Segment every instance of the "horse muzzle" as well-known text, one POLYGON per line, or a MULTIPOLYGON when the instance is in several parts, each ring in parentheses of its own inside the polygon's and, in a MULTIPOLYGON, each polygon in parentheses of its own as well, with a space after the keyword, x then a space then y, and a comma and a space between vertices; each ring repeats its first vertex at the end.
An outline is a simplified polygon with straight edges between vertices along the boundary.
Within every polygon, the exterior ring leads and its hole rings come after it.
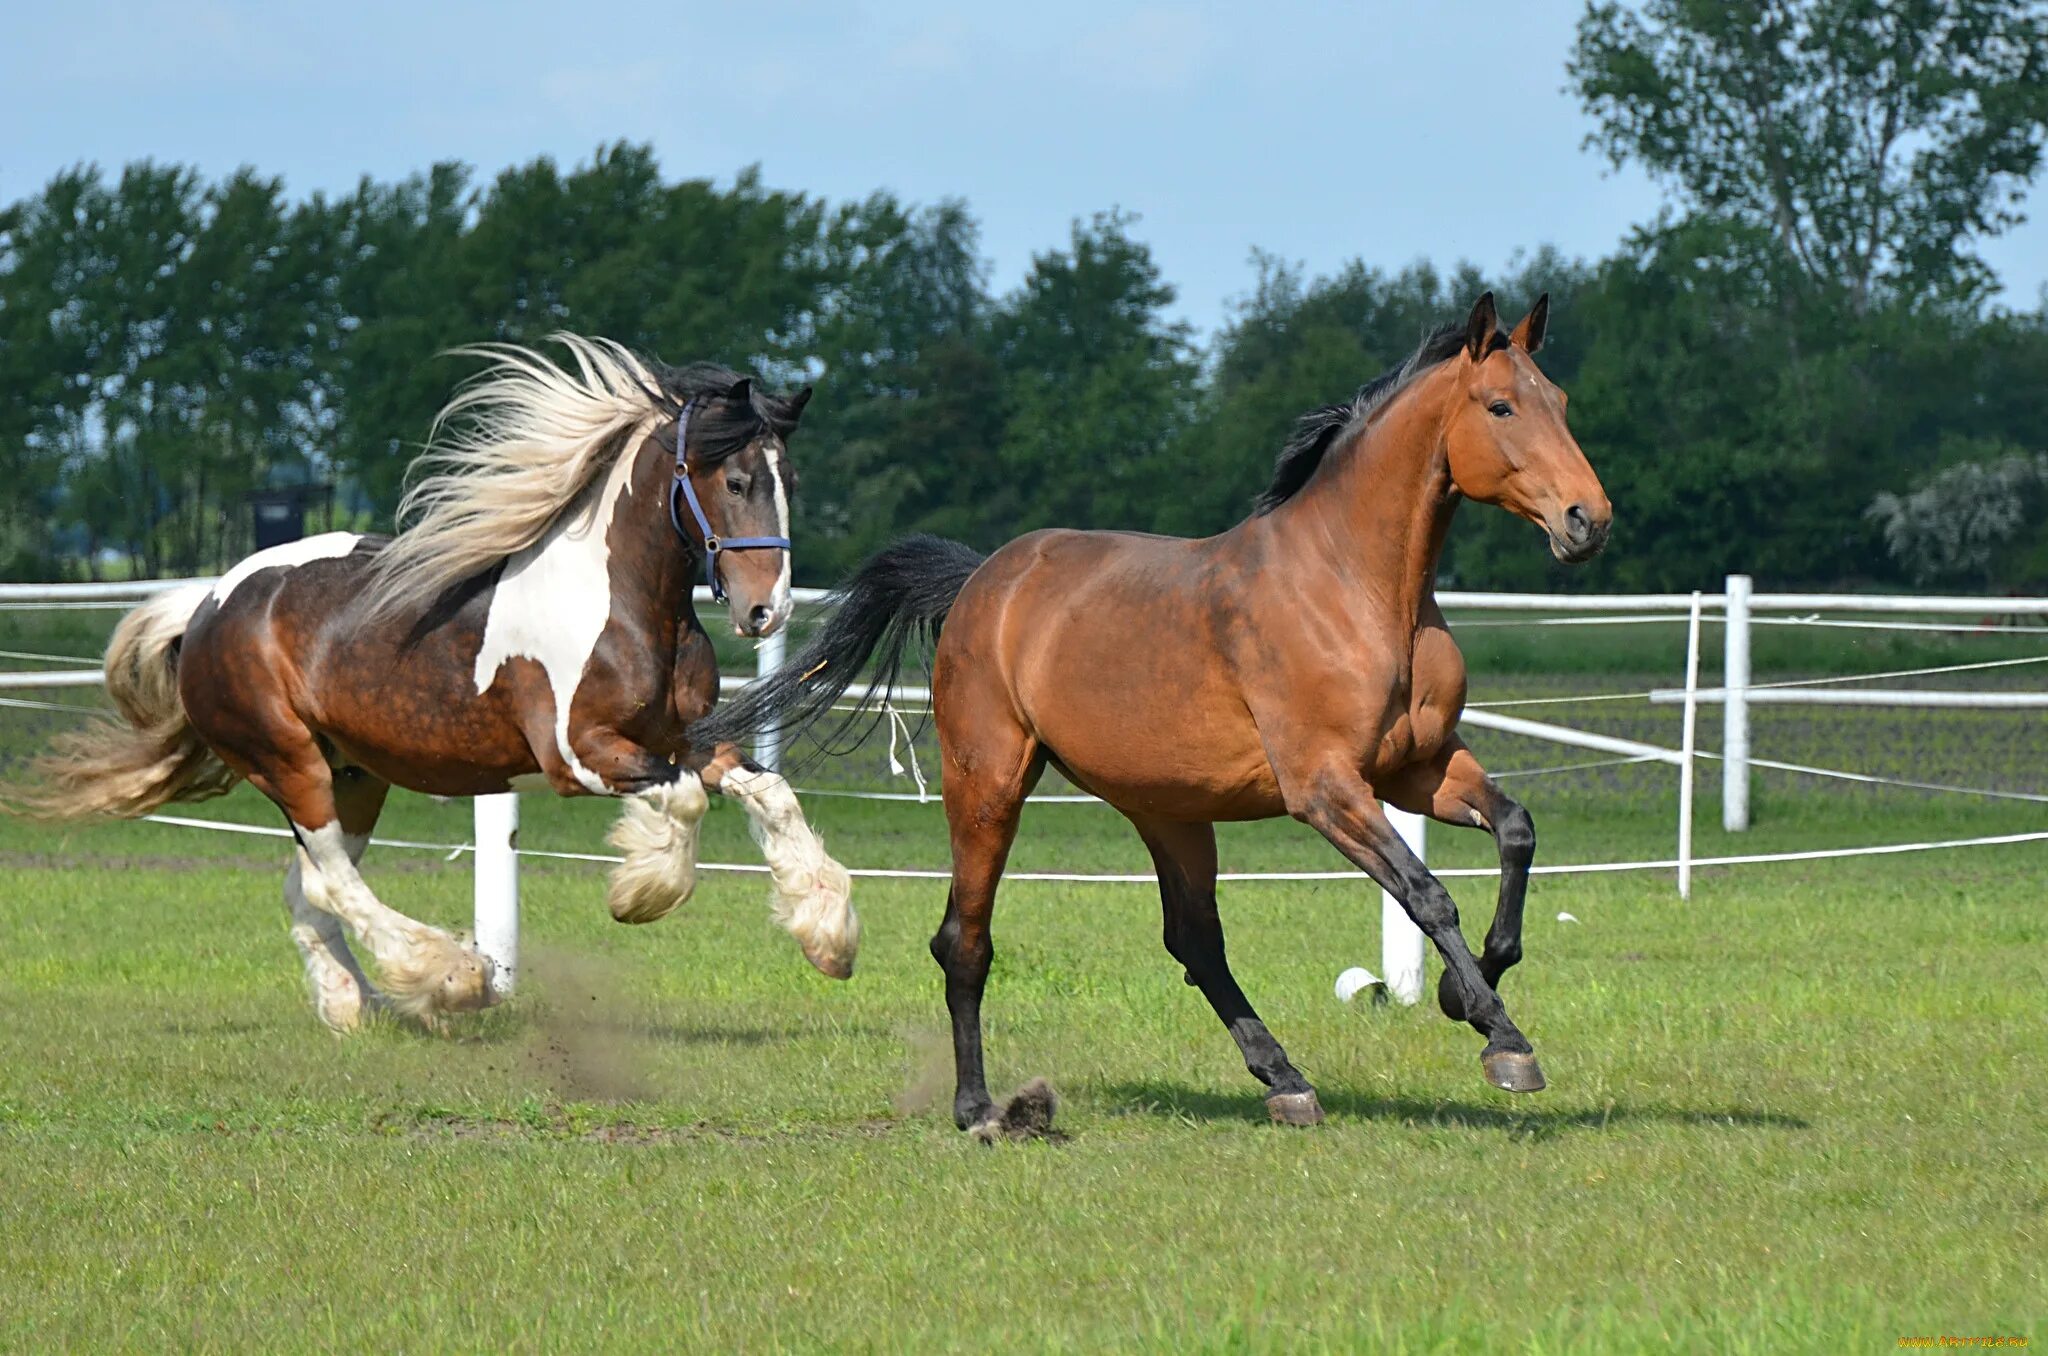
POLYGON ((1612 523, 1612 508, 1604 503, 1594 507, 1577 502, 1566 509, 1557 521, 1544 524, 1554 558, 1568 564, 1581 564, 1599 554, 1608 541, 1612 523))

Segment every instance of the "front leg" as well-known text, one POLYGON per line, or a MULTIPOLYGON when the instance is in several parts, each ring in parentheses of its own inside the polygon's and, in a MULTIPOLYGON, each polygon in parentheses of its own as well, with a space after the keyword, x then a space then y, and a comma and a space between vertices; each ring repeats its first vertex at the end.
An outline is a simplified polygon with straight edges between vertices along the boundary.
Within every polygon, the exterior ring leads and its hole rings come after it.
MULTIPOLYGON (((1461 739, 1453 734, 1434 759, 1405 768, 1384 783, 1386 799, 1397 807, 1453 826, 1485 829, 1495 838, 1501 863, 1498 903, 1477 964, 1483 977, 1496 991, 1502 975, 1523 958, 1523 909, 1536 845, 1533 821, 1524 807, 1503 792, 1487 774, 1461 739)), ((1437 986, 1440 1009, 1453 1020, 1467 1019, 1461 989, 1447 969, 1437 986)))
POLYGON ((811 965, 830 978, 845 979, 851 976, 859 946, 861 925, 850 901, 850 878, 845 868, 826 853, 821 840, 808 824, 793 790, 782 776, 750 760, 735 744, 720 744, 711 755, 687 754, 683 763, 697 771, 706 787, 737 800, 749 816, 750 830, 768 866, 771 880, 770 905, 774 919, 797 939, 811 965))
POLYGON ((1415 923, 1435 944, 1460 995, 1466 1021, 1488 1038, 1481 1061, 1488 1081, 1507 1091, 1539 1091, 1545 1084, 1530 1045, 1479 968, 1460 931, 1457 910, 1448 891, 1395 832, 1372 789, 1346 760, 1332 757, 1306 773, 1282 771, 1282 787, 1290 813, 1317 829, 1342 853, 1403 905, 1415 923))
POLYGON ((625 803, 606 840, 623 853, 624 859, 609 875, 607 904, 615 920, 636 924, 657 921, 681 906, 694 892, 699 828, 709 800, 696 771, 607 727, 590 726, 572 738, 574 789, 619 797, 625 803))

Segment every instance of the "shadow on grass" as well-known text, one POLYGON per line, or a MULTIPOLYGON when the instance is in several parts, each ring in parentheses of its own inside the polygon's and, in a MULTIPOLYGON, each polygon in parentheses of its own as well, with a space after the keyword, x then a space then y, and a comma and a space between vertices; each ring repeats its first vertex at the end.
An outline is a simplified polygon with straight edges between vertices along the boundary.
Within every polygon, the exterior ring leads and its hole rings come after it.
MULTIPOLYGON (((1666 1124, 1775 1130, 1810 1129, 1810 1121, 1788 1114, 1743 1108, 1709 1109, 1618 1103, 1596 1108, 1548 1108, 1539 1102, 1521 1101, 1492 1104, 1380 1096, 1328 1086, 1317 1088, 1324 1111, 1334 1118, 1398 1122, 1417 1126, 1444 1125, 1509 1133, 1518 1137, 1543 1139, 1574 1132, 1601 1131, 1620 1125, 1666 1124)), ((1082 1093, 1109 1114, 1207 1121, 1267 1122, 1268 1116, 1263 1100, 1254 1092, 1235 1094, 1204 1090, 1158 1079, 1093 1086, 1082 1093)))

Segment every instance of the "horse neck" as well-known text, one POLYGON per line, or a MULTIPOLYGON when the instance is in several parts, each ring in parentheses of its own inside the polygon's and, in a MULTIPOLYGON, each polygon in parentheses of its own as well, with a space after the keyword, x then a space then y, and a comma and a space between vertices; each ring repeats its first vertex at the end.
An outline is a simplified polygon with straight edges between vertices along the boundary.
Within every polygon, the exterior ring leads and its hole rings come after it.
POLYGON ((686 628, 696 622, 690 598, 699 573, 697 551, 673 531, 668 508, 675 464, 672 456, 650 433, 639 438, 628 474, 627 491, 617 502, 609 529, 609 570, 614 608, 624 604, 636 618, 661 632, 662 624, 682 618, 686 628))
POLYGON ((1269 515, 1284 538, 1293 539, 1350 585, 1387 599, 1411 628, 1433 593, 1438 562, 1459 497, 1450 476, 1445 437, 1445 401, 1449 389, 1441 372, 1423 377, 1397 396, 1346 444, 1331 449, 1325 464, 1294 498, 1269 515))

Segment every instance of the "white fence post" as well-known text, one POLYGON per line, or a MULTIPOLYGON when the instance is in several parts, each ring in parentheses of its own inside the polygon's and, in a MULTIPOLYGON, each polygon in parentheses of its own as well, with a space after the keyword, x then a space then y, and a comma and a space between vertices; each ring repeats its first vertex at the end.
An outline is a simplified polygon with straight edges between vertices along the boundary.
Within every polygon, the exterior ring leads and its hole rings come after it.
POLYGON ((1695 781, 1695 762, 1698 679, 1702 599, 1699 592, 1692 595, 1689 619, 1681 749, 1677 883, 1680 899, 1689 899, 1691 889, 1693 808, 1695 781))
POLYGON ((1747 574, 1730 574, 1725 581, 1724 689, 1723 712, 1724 725, 1722 815, 1724 830, 1739 833, 1749 828, 1750 734, 1747 692, 1751 679, 1751 599, 1754 581, 1747 574))
POLYGON ((514 987, 518 963, 520 912, 516 843, 519 820, 519 797, 515 792, 476 796, 474 803, 474 930, 477 947, 494 962, 493 988, 500 997, 510 994, 514 987))
MULTIPOLYGON (((763 640, 757 649, 757 678, 764 678, 782 668, 786 651, 787 623, 785 627, 763 640)), ((755 747, 755 760, 769 770, 780 771, 781 736, 778 730, 767 730, 758 735, 755 747)))
MULTIPOLYGON (((1422 997, 1424 976, 1424 935, 1394 896, 1382 891, 1382 967, 1388 992, 1394 1000, 1406 1005, 1415 1005, 1422 997)), ((1425 859, 1425 818, 1388 806, 1385 812, 1397 832, 1419 858, 1425 859)))

